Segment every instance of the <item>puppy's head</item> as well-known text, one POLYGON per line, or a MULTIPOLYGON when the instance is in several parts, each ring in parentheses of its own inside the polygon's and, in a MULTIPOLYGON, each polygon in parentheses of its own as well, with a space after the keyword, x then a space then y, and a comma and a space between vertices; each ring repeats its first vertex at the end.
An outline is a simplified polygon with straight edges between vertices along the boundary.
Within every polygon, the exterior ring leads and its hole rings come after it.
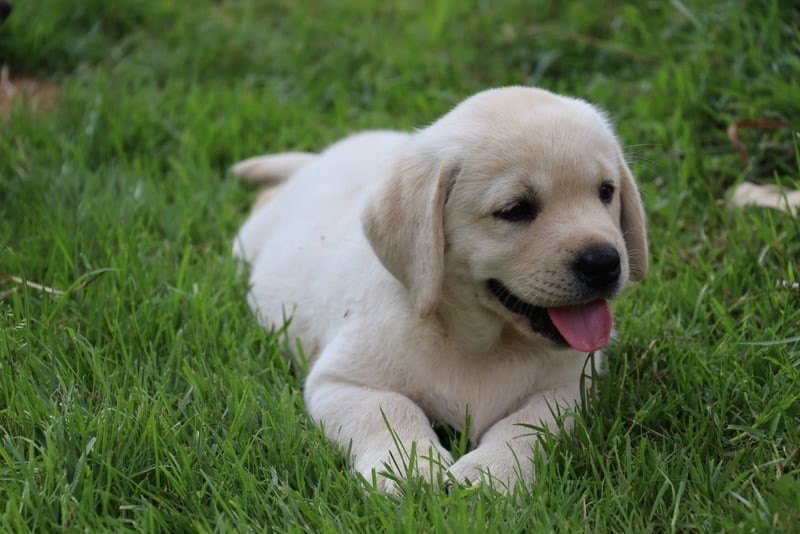
POLYGON ((586 351, 599 349, 607 342, 612 326, 607 300, 618 295, 629 280, 641 280, 647 272, 647 245, 644 214, 636 186, 608 121, 590 104, 532 88, 513 87, 486 91, 470 98, 428 128, 415 134, 399 155, 392 178, 363 215, 364 231, 384 266, 408 288, 421 315, 429 314, 444 302, 484 316, 486 323, 509 323, 524 336, 586 351))

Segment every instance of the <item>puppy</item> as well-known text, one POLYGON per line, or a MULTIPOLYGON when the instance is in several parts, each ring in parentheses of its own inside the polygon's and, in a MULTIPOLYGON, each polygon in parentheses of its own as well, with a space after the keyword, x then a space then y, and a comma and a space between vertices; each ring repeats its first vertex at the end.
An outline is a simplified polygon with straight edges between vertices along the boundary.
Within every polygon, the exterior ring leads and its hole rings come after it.
POLYGON ((589 103, 533 88, 511 87, 484 91, 464 101, 432 125, 412 134, 384 131, 363 132, 336 143, 320 154, 290 153, 252 158, 234 166, 234 172, 258 181, 285 181, 246 221, 235 238, 233 254, 251 264, 249 304, 264 326, 282 325, 287 317, 289 337, 299 339, 311 366, 305 384, 305 406, 330 439, 349 452, 352 468, 384 491, 394 491, 397 477, 415 476, 461 483, 489 480, 501 491, 532 479, 532 452, 537 442, 535 427, 554 431, 571 423, 558 418, 578 402, 588 353, 603 349, 613 329, 608 300, 618 295, 630 280, 641 280, 648 270, 645 219, 638 191, 608 119, 589 103), (431 427, 432 419, 466 431, 475 448, 455 461, 431 427))

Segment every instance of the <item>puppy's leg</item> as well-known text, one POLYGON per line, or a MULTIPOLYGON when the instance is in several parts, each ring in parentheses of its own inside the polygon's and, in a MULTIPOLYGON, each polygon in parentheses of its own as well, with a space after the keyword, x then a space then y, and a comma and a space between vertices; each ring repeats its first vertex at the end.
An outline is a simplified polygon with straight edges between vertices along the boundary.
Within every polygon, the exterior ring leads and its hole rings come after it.
POLYGON ((428 419, 421 409, 407 397, 395 392, 378 390, 349 382, 314 376, 313 370, 307 382, 305 397, 308 410, 312 417, 323 425, 327 437, 338 444, 345 450, 350 449, 352 468, 371 482, 374 476, 379 490, 392 493, 397 492, 395 480, 382 474, 388 471, 401 478, 419 476, 434 483, 452 462, 450 452, 443 448, 428 419))
MULTIPOLYGON (((534 479, 532 456, 537 443, 537 430, 531 427, 543 427, 555 433, 559 430, 557 419, 558 411, 572 410, 579 400, 580 387, 576 384, 531 396, 520 409, 493 425, 481 438, 478 445, 474 450, 460 458, 449 470, 457 482, 475 482, 490 476, 497 489, 502 492, 511 491, 517 482, 530 482, 534 479)), ((569 430, 574 423, 572 417, 565 417, 562 428, 569 430)))

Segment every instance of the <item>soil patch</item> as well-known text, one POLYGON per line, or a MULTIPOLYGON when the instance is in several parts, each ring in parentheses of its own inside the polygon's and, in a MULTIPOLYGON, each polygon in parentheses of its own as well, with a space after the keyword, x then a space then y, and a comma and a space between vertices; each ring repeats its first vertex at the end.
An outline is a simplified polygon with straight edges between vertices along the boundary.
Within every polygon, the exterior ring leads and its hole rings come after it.
POLYGON ((16 100, 36 110, 46 110, 54 106, 57 98, 58 86, 46 80, 26 75, 12 75, 5 64, 0 70, 0 118, 7 119, 12 108, 12 103, 16 100))

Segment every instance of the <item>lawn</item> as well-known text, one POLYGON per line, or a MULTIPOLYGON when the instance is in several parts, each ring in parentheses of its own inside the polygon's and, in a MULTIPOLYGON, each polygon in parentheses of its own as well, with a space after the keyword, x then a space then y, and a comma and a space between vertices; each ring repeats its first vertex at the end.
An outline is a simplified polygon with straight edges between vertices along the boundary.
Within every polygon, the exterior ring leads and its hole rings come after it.
POLYGON ((730 207, 726 191, 744 180, 800 189, 800 6, 790 1, 466 1, 50 0, 15 0, 13 13, 0 30, 0 64, 7 66, 0 92, 17 91, 0 120, 0 529, 8 531, 215 531, 220 530, 446 532, 587 531, 798 531, 800 519, 800 220, 775 209, 730 207), (261 331, 245 305, 246 285, 230 255, 230 241, 246 214, 255 191, 230 175, 228 166, 247 155, 293 149, 317 150, 345 134, 367 128, 409 129, 427 124, 474 91, 506 84, 535 85, 587 99, 609 111, 641 187, 650 223, 652 273, 614 304, 620 338, 609 352, 607 372, 587 392, 573 434, 543 437, 536 482, 503 497, 482 486, 440 492, 415 481, 405 483, 402 499, 367 490, 346 468, 343 454, 327 442, 302 408, 302 376, 283 360, 281 334, 261 331), (781 119, 737 128, 744 157, 729 139, 728 128, 743 119, 781 119), (23 75, 40 90, 26 96, 23 75))

